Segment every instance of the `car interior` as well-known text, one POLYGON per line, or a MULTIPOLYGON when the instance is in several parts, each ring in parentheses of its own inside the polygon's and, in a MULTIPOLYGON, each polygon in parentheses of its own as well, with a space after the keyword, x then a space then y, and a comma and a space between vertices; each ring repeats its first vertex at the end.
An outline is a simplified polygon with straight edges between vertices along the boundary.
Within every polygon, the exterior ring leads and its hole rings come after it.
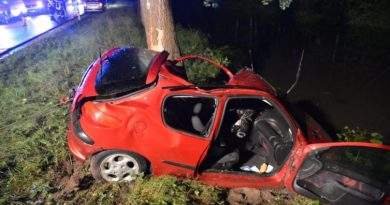
POLYGON ((321 150, 320 150, 308 156, 305 160, 298 173, 294 182, 294 189, 306 196, 323 200, 332 204, 380 204, 385 196, 384 190, 389 190, 390 182, 389 178, 390 162, 390 155, 386 150, 355 147, 335 147, 321 150))
POLYGON ((256 97, 234 97, 229 99, 225 106, 222 122, 216 137, 212 144, 207 156, 201 165, 200 171, 217 172, 236 172, 252 174, 271 174, 277 171, 283 165, 293 146, 294 133, 290 125, 277 106, 272 104, 268 99, 256 97))
POLYGON ((163 106, 163 115, 165 124, 174 129, 188 133, 194 135, 201 137, 206 137, 211 127, 212 121, 214 118, 216 107, 216 100, 211 97, 189 96, 171 96, 165 99, 163 106))

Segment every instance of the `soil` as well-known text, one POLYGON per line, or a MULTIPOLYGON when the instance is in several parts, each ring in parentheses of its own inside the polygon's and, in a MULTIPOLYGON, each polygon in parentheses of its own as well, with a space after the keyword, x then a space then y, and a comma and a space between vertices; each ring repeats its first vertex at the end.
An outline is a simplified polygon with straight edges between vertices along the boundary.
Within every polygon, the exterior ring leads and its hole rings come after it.
POLYGON ((232 205, 250 205, 271 204, 290 204, 293 197, 292 196, 286 189, 262 189, 262 190, 251 188, 236 188, 234 189, 230 189, 227 198, 227 202, 232 205))
POLYGON ((70 163, 70 161, 67 161, 63 163, 63 170, 70 170, 70 172, 64 174, 62 177, 58 178, 57 184, 61 187, 64 187, 61 191, 56 193, 52 195, 49 201, 61 201, 64 199, 71 198, 75 192, 79 191, 80 190, 86 189, 93 183, 93 179, 88 169, 90 163, 88 162, 83 163, 77 161, 73 161, 73 163, 70 163))

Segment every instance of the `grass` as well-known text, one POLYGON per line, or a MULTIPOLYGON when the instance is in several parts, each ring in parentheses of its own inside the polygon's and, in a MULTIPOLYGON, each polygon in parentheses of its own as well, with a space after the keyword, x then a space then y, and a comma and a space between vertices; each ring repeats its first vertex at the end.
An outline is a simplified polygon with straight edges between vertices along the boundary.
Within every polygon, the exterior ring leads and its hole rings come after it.
POLYGON ((76 86, 80 80, 82 74, 89 64, 99 56, 99 49, 104 50, 116 46, 131 45, 145 47, 145 41, 144 32, 140 24, 128 9, 119 9, 114 12, 107 12, 101 15, 91 15, 84 18, 81 22, 68 26, 64 29, 55 33, 1 61, 0 68, 1 79, 0 84, 0 113, 1 117, 0 124, 1 141, 0 152, 0 204, 48 201, 50 195, 62 189, 59 180, 72 174, 72 159, 68 152, 66 140, 68 117, 68 107, 59 104, 59 99, 67 94, 68 90, 76 86))
MULTIPOLYGON (((120 8, 103 13, 86 16, 81 21, 66 27, 0 61, 0 191, 0 204, 143 204, 224 204, 226 190, 204 185, 198 182, 189 180, 178 180, 174 177, 140 178, 133 184, 126 183, 108 184, 95 183, 88 171, 88 163, 81 165, 75 162, 68 152, 66 139, 69 114, 68 107, 60 104, 59 99, 67 95, 69 89, 77 86, 83 73, 90 63, 99 56, 99 51, 126 45, 130 45, 142 47, 146 46, 144 31, 137 17, 131 8, 120 8)), ((193 53, 207 55, 220 62, 227 64, 228 60, 223 55, 224 49, 214 49, 208 47, 207 38, 202 34, 194 30, 187 30, 181 27, 178 30, 178 38, 181 44, 183 53, 193 53)), ((190 78, 205 82, 204 76, 214 74, 202 68, 203 73, 189 72, 190 78)), ((200 64, 194 63, 190 66, 200 66, 200 64)))

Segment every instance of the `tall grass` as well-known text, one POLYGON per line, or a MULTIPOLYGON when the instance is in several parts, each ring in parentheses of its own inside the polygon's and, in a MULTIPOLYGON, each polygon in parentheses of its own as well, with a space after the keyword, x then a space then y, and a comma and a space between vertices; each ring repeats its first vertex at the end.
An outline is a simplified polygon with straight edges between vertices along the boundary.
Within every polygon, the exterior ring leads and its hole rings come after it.
POLYGON ((142 28, 129 9, 119 9, 101 14, 87 16, 79 22, 68 26, 31 45, 1 61, 0 68, 0 117, 0 204, 46 201, 51 194, 61 190, 59 183, 60 179, 72 174, 72 160, 67 149, 66 141, 68 117, 68 107, 59 104, 59 100, 62 96, 66 96, 69 89, 76 86, 80 79, 81 75, 90 63, 99 56, 99 50, 105 50, 112 47, 128 45, 145 46, 145 41, 142 28))

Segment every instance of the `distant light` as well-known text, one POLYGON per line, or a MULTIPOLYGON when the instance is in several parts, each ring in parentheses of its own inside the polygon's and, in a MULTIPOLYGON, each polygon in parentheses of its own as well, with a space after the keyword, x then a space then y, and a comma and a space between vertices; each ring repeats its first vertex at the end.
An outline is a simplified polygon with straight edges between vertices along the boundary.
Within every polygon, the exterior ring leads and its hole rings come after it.
POLYGON ((75 9, 73 5, 68 5, 68 10, 72 12, 75 12, 75 9))
POLYGON ((104 5, 101 3, 99 3, 99 7, 102 7, 104 5))
POLYGON ((12 16, 19 16, 23 13, 26 13, 27 11, 26 7, 22 6, 18 5, 20 6, 18 6, 14 9, 11 9, 11 12, 12 16))
POLYGON ((36 6, 38 8, 43 8, 44 6, 43 2, 41 1, 37 1, 36 6))
POLYGON ((37 33, 41 33, 45 31, 46 31, 54 26, 54 21, 52 21, 48 15, 40 15, 42 16, 37 16, 34 21, 29 21, 30 25, 31 23, 32 25, 30 28, 32 32, 37 33))
POLYGON ((204 0, 203 3, 203 4, 205 7, 218 8, 219 6, 219 1, 221 0, 204 0))

